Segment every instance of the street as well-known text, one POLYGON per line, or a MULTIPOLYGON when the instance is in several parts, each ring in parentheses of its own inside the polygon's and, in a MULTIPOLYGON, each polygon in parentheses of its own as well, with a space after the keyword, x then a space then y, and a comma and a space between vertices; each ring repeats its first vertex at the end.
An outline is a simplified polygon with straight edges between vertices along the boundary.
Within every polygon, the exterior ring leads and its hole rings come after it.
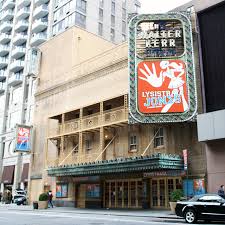
MULTIPOLYGON (((167 225, 168 224, 185 224, 184 219, 170 218, 160 218, 148 216, 140 216, 134 212, 132 216, 130 215, 116 215, 109 212, 109 214, 95 214, 91 213, 79 212, 73 211, 75 212, 67 212, 51 210, 37 210, 37 211, 22 209, 20 207, 8 208, 0 207, 0 224, 3 225, 47 225, 51 224, 58 225, 109 225, 113 224, 120 225, 132 225, 132 224, 136 225, 147 224, 151 225, 163 224, 167 225)), ((225 224, 225 223, 213 223, 216 224, 225 224)), ((203 222, 198 223, 203 225, 203 222)))

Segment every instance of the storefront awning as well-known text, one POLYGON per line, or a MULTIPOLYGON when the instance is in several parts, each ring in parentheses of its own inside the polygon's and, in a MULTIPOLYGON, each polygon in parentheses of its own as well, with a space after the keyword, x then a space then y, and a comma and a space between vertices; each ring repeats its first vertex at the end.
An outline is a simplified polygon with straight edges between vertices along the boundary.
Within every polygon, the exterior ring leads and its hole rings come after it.
POLYGON ((13 180, 14 176, 15 165, 10 165, 12 166, 4 166, 2 177, 2 183, 7 184, 13 184, 13 180))
POLYGON ((27 182, 28 180, 29 167, 29 163, 27 163, 23 165, 23 169, 21 178, 21 182, 27 182))
POLYGON ((83 163, 74 165, 65 165, 57 167, 52 167, 48 169, 48 175, 51 176, 58 176, 56 177, 65 176, 89 176, 102 175, 119 173, 136 172, 147 172, 159 170, 183 170, 183 160, 180 156, 176 155, 171 155, 163 154, 157 153, 159 154, 154 154, 150 156, 140 157, 124 158, 120 158, 113 160, 107 160, 87 163, 83 163))

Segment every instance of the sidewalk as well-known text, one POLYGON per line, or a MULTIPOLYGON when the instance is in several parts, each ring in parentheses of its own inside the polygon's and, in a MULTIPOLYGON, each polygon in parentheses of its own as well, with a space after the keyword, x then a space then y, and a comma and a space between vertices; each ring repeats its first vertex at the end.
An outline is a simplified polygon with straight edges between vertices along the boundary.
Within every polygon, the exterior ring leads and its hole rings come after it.
MULTIPOLYGON (((59 213, 63 213, 84 214, 105 215, 120 216, 141 217, 148 217, 161 218, 174 219, 178 219, 180 218, 173 214, 168 210, 141 210, 129 209, 131 210, 125 209, 119 209, 121 210, 115 209, 81 209, 69 207, 53 207, 55 208, 51 208, 44 210, 39 210, 39 211, 51 213, 51 212, 59 213)), ((0 211, 3 207, 4 209, 13 210, 30 211, 34 211, 32 205, 20 206, 18 206, 14 204, 1 204, 0 202, 0 211)))

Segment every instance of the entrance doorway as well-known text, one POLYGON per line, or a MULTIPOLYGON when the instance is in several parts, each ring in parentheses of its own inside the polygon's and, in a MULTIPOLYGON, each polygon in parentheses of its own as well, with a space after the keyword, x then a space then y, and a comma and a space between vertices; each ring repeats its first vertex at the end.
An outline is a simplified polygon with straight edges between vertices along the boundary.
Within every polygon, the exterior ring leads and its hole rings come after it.
POLYGON ((104 184, 104 207, 107 208, 142 208, 142 201, 143 183, 141 179, 134 179, 130 180, 114 180, 106 181, 104 184))
POLYGON ((181 185, 181 178, 175 177, 176 178, 171 177, 173 178, 157 178, 151 179, 150 185, 151 201, 151 208, 168 208, 169 206, 170 196, 171 194, 174 190, 182 188, 181 185))
POLYGON ((86 184, 81 184, 77 185, 77 190, 78 188, 77 193, 77 208, 85 208, 85 202, 86 188, 86 184))

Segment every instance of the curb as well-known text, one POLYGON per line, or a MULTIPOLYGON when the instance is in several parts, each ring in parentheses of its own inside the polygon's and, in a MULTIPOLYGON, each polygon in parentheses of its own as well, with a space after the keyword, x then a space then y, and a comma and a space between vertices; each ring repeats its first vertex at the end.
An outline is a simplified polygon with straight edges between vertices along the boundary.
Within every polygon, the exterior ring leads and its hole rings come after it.
POLYGON ((148 218, 168 219, 182 219, 174 215, 168 216, 167 215, 163 216, 146 215, 142 215, 126 214, 119 214, 108 212, 101 213, 97 212, 78 212, 74 210, 75 211, 68 211, 54 210, 48 210, 41 209, 37 210, 33 209, 26 209, 12 208, 8 208, 8 210, 14 210, 21 211, 34 212, 40 211, 38 212, 62 213, 71 213, 75 214, 92 215, 92 214, 99 215, 109 216, 109 215, 113 216, 117 216, 126 217, 126 216, 131 217, 148 218))

